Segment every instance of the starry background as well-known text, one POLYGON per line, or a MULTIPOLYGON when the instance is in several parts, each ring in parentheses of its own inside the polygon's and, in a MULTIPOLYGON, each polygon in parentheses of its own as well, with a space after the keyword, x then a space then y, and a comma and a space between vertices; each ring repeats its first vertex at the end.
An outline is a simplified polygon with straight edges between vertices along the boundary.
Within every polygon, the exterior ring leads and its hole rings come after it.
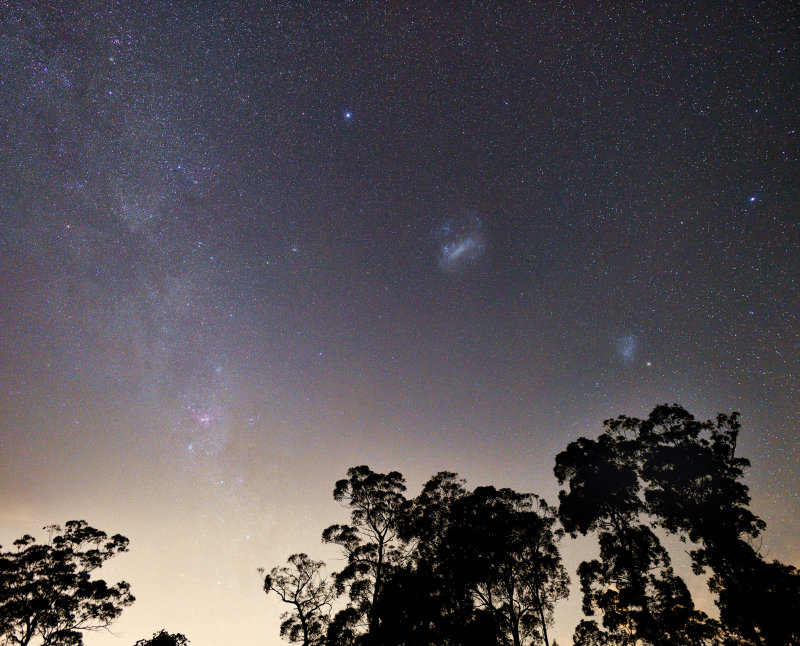
MULTIPOLYGON (((743 413, 741 453, 752 460, 753 507, 770 525, 763 544, 769 556, 799 565, 800 276, 798 8, 792 3, 700 3, 693 9, 637 3, 372 3, 45 2, 0 2, 0 544, 73 517, 131 538, 131 552, 108 563, 104 576, 129 580, 138 599, 109 633, 90 635, 88 646, 129 644, 162 628, 187 634, 194 646, 278 644, 279 605, 264 598, 255 568, 281 564, 293 551, 332 558, 319 541, 322 528, 347 516, 330 498, 334 482, 356 463, 406 474, 411 495, 436 470, 456 470, 474 485, 510 486, 555 501, 554 456, 573 439, 598 432, 603 419, 620 414, 645 415, 656 403, 679 402, 702 418, 733 409, 743 413)), ((578 617, 578 593, 557 614, 556 634, 565 644, 578 617)), ((582 554, 579 541, 564 546, 571 572, 582 554)))

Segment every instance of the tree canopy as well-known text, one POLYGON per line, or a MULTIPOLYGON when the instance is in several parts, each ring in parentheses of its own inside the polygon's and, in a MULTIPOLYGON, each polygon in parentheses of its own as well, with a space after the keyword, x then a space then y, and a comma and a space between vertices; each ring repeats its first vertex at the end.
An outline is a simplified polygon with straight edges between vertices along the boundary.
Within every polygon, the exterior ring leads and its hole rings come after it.
MULTIPOLYGON (((322 541, 338 548, 343 566, 328 576, 324 563, 299 552, 290 556, 286 565, 260 571, 264 593, 277 596, 289 608, 281 617, 280 637, 303 646, 550 646, 556 606, 568 596, 570 581, 559 551, 566 537, 591 536, 596 540, 597 554, 577 567, 584 616, 573 633, 574 646, 800 646, 800 572, 793 566, 765 558, 760 542, 766 525, 750 507, 750 493, 744 478, 750 462, 736 453, 741 424, 737 413, 719 415, 713 420, 700 421, 678 405, 661 405, 644 418, 621 416, 606 421, 597 437, 579 437, 555 457, 554 475, 561 488, 555 508, 536 494, 484 485, 470 490, 455 472, 441 471, 429 479, 414 498, 406 495, 405 479, 399 472, 379 473, 364 465, 352 467, 334 486, 333 498, 349 515, 345 523, 331 525, 322 532, 322 541), (675 536, 686 545, 693 573, 704 579, 719 612, 712 618, 695 605, 687 584, 676 572, 664 536, 675 536)), ((107 629, 134 600, 126 581, 110 584, 94 575, 108 559, 128 549, 128 539, 118 534, 110 536, 80 520, 45 527, 49 537, 42 544, 28 534, 15 541, 10 551, 0 551, 0 646, 82 646, 85 631, 107 629)), ((134 646, 189 646, 186 636, 162 630, 134 646)))
POLYGON ((52 525, 45 528, 49 537, 47 543, 38 543, 34 537, 26 535, 14 542, 14 549, 0 554, 0 646, 80 646, 83 642, 83 632, 107 628, 134 599, 125 581, 110 586, 104 579, 93 578, 92 574, 114 555, 128 550, 128 539, 118 534, 110 537, 81 520, 68 521, 64 526, 52 525))
POLYGON ((679 406, 658 405, 645 420, 624 416, 604 422, 604 430, 596 440, 579 438, 556 457, 555 474, 560 484, 569 486, 560 493, 559 516, 568 533, 597 534, 601 558, 582 563, 579 569, 585 614, 602 613, 602 628, 593 620, 584 621, 576 634, 576 643, 710 644, 775 645, 800 643, 800 630, 794 618, 800 608, 800 576, 794 567, 766 561, 754 545, 766 524, 749 509, 750 495, 743 478, 749 462, 735 454, 740 427, 738 414, 720 415, 714 420, 700 421, 679 406), (719 610, 719 622, 695 609, 685 583, 672 570, 669 556, 655 531, 659 529, 675 535, 692 546, 689 552, 695 574, 708 574, 708 584, 719 610))
POLYGON ((485 485, 470 491, 455 472, 439 472, 426 483, 417 497, 406 497, 405 479, 399 472, 377 473, 365 465, 354 467, 335 486, 332 497, 349 511, 351 522, 325 528, 322 542, 338 545, 346 562, 329 583, 320 573, 324 564, 301 554, 290 557, 290 568, 275 568, 265 578, 264 591, 276 593, 295 609, 285 614, 280 634, 293 643, 320 646, 550 646, 550 632, 557 603, 568 596, 569 578, 561 560, 560 545, 564 536, 595 536, 598 556, 581 563, 577 570, 585 616, 572 635, 575 646, 781 646, 800 644, 800 574, 794 567, 765 559, 757 543, 766 524, 749 508, 750 496, 744 478, 749 462, 736 454, 740 423, 736 413, 701 422, 679 406, 661 405, 643 419, 622 416, 606 421, 597 437, 578 437, 556 456, 554 473, 561 488, 557 507, 551 507, 537 495, 485 485), (661 541, 669 533, 686 543, 694 574, 705 577, 719 611, 717 620, 696 607, 686 582, 674 571, 670 552, 661 541))
POLYGON ((381 613, 381 600, 384 584, 391 571, 403 561, 402 542, 398 537, 400 517, 406 501, 404 494, 406 487, 402 475, 396 471, 386 474, 373 472, 369 467, 362 465, 348 470, 346 478, 336 482, 333 498, 350 510, 350 524, 329 526, 323 533, 323 542, 339 545, 348 563, 335 577, 337 589, 341 593, 347 591, 349 604, 333 623, 335 630, 340 631, 344 640, 349 640, 362 631, 367 644, 380 632, 381 613))
MULTIPOLYGON (((396 472, 381 474, 363 465, 349 469, 346 479, 337 482, 332 496, 350 511, 350 523, 330 526, 323 533, 323 542, 339 545, 347 563, 334 577, 335 589, 345 602, 327 621, 318 614, 323 605, 309 602, 309 593, 315 586, 304 584, 303 571, 318 571, 322 564, 300 554, 290 558, 291 568, 275 568, 265 580, 265 590, 296 606, 294 612, 286 613, 280 633, 292 643, 344 645, 419 646, 438 644, 501 644, 511 646, 548 643, 547 626, 551 624, 555 602, 566 597, 568 581, 556 544, 563 533, 556 528, 555 510, 534 495, 482 486, 470 493, 454 473, 440 472, 426 484, 418 498, 406 499, 403 475, 396 472), (327 633, 305 630, 310 616, 317 628, 327 623, 327 633)), ((326 607, 333 602, 324 586, 326 607)))
POLYGON ((188 646, 189 640, 182 634, 178 633, 172 634, 163 629, 156 633, 149 639, 141 639, 136 642, 134 646, 188 646))

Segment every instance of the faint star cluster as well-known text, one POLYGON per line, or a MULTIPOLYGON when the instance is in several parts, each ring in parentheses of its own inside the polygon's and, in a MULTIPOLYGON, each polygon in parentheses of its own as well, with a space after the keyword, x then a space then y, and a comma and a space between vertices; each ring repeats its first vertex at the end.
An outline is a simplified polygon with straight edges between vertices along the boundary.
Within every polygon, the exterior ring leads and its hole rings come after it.
POLYGON ((638 344, 635 336, 629 334, 621 337, 617 343, 617 351, 618 355, 623 361, 628 362, 632 361, 636 353, 638 344))
POLYGON ((434 234, 435 239, 438 245, 438 265, 441 270, 448 273, 460 273, 481 259, 485 254, 487 244, 481 220, 476 215, 464 215, 457 218, 447 219, 439 225, 434 234))

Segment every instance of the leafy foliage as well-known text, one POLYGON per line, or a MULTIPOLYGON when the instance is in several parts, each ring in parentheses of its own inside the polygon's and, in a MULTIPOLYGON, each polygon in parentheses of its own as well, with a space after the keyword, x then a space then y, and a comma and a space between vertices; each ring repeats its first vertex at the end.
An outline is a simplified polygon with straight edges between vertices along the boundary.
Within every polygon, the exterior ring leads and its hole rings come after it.
POLYGON ((0 646, 26 646, 36 644, 44 646, 80 646, 83 642, 82 632, 107 628, 134 599, 124 581, 110 587, 103 579, 93 579, 91 574, 107 560, 118 553, 127 551, 128 539, 120 535, 109 536, 81 521, 68 521, 64 527, 53 525, 45 528, 49 533, 49 542, 40 544, 28 534, 14 542, 15 550, 0 553, 0 646))
POLYGON ((647 452, 641 473, 645 484, 645 498, 653 515, 664 528, 692 542, 695 547, 690 553, 694 570, 699 574, 709 571, 709 588, 717 597, 721 624, 741 644, 800 644, 800 629, 795 619, 800 611, 800 575, 795 568, 776 562, 766 562, 753 543, 767 525, 749 509, 750 495, 743 476, 750 462, 735 455, 740 426, 738 413, 717 415, 716 420, 701 422, 679 407, 659 406, 644 421, 626 418, 625 424, 636 431, 647 452))
POLYGON ((349 470, 349 479, 338 482, 334 497, 351 507, 352 525, 328 527, 323 538, 343 546, 349 563, 336 579, 349 584, 347 609, 337 615, 329 633, 329 644, 367 644, 398 645, 506 643, 514 645, 548 643, 546 629, 556 600, 566 597, 568 580, 556 547, 555 512, 535 496, 485 486, 469 493, 454 473, 441 472, 429 481, 418 498, 408 501, 401 496, 405 488, 400 474, 374 474, 366 466, 349 470))
MULTIPOLYGON (((618 419, 605 422, 605 431, 596 441, 583 438, 571 443, 556 459, 555 474, 560 484, 568 483, 569 489, 560 491, 559 515, 566 530, 573 534, 597 533, 600 550, 599 559, 582 563, 579 568, 584 613, 590 616, 601 611, 606 635, 602 636, 600 627, 595 623, 583 625, 582 631, 600 644, 604 638, 611 643, 625 643, 629 640, 642 640, 646 643, 664 643, 663 618, 659 616, 656 601, 657 589, 662 595, 682 588, 672 571, 669 556, 645 519, 646 506, 641 496, 640 469, 642 450, 636 438, 628 435, 626 426, 618 419)), ((666 598, 664 605, 669 606, 670 600, 666 598)))
POLYGON ((136 642, 135 646, 188 646, 189 641, 183 634, 177 633, 173 634, 169 633, 165 630, 161 630, 148 639, 141 639, 136 642))
POLYGON ((490 617, 500 642, 515 645, 549 643, 546 626, 552 623, 553 608, 557 601, 567 597, 569 580, 562 565, 556 542, 562 533, 555 529, 555 512, 535 495, 519 493, 507 488, 498 490, 493 487, 479 487, 473 492, 456 500, 452 509, 453 521, 443 545, 441 559, 470 593, 475 609, 490 617))

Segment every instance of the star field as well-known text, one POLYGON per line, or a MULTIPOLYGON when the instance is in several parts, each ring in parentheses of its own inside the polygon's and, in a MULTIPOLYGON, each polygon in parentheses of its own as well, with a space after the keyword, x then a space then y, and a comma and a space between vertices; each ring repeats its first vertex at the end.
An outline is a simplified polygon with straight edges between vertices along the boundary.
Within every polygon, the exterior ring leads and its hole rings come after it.
MULTIPOLYGON (((131 551, 108 566, 108 576, 128 579, 137 601, 108 634, 88 635, 88 646, 127 645, 162 628, 187 634, 193 646, 278 644, 279 609, 265 600, 255 568, 281 563, 294 551, 327 558, 319 532, 344 517, 330 496, 334 483, 353 464, 403 472, 412 491, 438 470, 458 471, 473 485, 509 486, 556 500, 553 457, 573 439, 598 432, 603 419, 620 414, 643 415, 658 403, 677 402, 701 418, 736 409, 743 414, 742 454, 750 459, 754 511, 766 519, 769 554, 800 565, 800 407, 799 40, 800 14, 788 3, 699 3, 698 7, 653 7, 648 3, 439 3, 53 2, 12 0, 0 8, 0 544, 73 517, 131 538, 131 551)), ((577 594, 557 614, 556 638, 566 643, 578 616, 577 594)))

